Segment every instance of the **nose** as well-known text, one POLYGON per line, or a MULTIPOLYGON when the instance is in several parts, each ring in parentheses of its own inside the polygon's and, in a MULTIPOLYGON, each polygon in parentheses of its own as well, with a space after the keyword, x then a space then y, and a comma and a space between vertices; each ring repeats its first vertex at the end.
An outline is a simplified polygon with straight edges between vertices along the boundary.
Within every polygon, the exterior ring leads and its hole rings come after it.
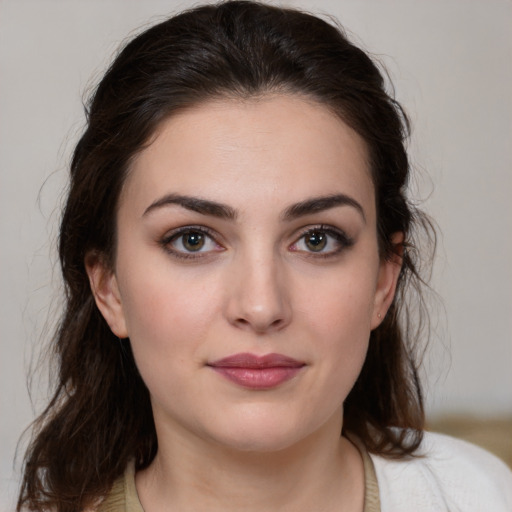
POLYGON ((292 312, 290 300, 290 290, 287 284, 284 270, 279 263, 277 256, 270 254, 266 257, 260 256, 241 258, 230 271, 231 272, 226 310, 226 315, 230 323, 238 328, 260 334, 276 332, 286 327, 291 322, 292 312))

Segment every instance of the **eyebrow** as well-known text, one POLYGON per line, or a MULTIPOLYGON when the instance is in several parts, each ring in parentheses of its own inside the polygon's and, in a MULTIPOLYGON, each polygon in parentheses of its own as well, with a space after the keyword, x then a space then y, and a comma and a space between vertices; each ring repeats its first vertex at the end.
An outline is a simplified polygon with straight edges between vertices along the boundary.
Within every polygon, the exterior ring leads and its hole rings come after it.
POLYGON ((144 216, 153 211, 170 205, 178 205, 186 209, 205 215, 207 215, 229 220, 235 220, 237 216, 237 212, 232 207, 216 202, 191 196, 180 195, 176 194, 168 194, 152 203, 144 212, 143 215, 144 216))
POLYGON ((289 221, 306 215, 320 212, 340 206, 350 206, 356 209, 360 214, 366 223, 366 218, 364 210, 360 203, 351 197, 344 194, 333 194, 335 195, 323 196, 310 199, 292 205, 285 210, 283 215, 283 219, 289 221))
MULTIPOLYGON (((177 205, 189 210, 205 215, 213 216, 219 218, 227 220, 236 220, 238 214, 236 210, 227 205, 213 201, 186 195, 168 194, 154 202, 144 211, 143 217, 155 210, 171 205, 177 205)), ((344 194, 334 194, 336 195, 322 196, 313 198, 293 204, 287 208, 282 215, 282 219, 286 221, 290 221, 307 215, 317 213, 341 206, 350 206, 356 209, 360 214, 366 223, 366 218, 364 210, 360 203, 351 197, 344 194)))

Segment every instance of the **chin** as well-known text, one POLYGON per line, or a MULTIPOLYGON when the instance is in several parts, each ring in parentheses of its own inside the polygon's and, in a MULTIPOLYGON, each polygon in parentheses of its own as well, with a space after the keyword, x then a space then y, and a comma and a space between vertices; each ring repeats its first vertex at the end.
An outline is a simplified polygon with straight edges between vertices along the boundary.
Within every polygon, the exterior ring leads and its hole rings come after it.
POLYGON ((216 441, 222 446, 228 449, 246 453, 273 453, 282 451, 294 445, 301 440, 301 436, 291 436, 284 433, 281 435, 272 434, 267 436, 255 432, 239 436, 232 436, 229 438, 224 438, 216 441))
POLYGON ((262 453, 279 452, 297 444, 314 434, 314 432, 321 426, 315 425, 306 426, 300 419, 294 419, 289 416, 284 418, 278 418, 274 415, 270 418, 264 415, 259 417, 245 418, 243 422, 233 422, 228 425, 218 425, 217 432, 209 431, 210 439, 215 440, 217 444, 241 452, 255 452, 262 453))

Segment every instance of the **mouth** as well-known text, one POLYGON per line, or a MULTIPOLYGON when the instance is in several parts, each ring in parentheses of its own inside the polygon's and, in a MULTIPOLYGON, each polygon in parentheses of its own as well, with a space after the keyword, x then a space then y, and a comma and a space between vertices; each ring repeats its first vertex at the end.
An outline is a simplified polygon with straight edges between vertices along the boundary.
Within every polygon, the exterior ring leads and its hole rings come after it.
POLYGON ((261 356, 248 353, 240 353, 208 363, 207 366, 211 368, 224 377, 238 385, 249 389, 262 390, 274 388, 296 376, 307 363, 283 355, 274 353, 261 356))

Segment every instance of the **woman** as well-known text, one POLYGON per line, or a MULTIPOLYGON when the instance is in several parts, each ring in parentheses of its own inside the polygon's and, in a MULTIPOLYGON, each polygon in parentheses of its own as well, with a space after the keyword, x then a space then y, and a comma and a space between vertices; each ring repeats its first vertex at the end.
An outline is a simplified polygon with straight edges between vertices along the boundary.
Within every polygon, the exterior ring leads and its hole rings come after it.
POLYGON ((409 169, 404 145, 408 123, 399 105, 386 93, 381 73, 364 52, 352 45, 338 29, 308 14, 247 2, 228 2, 187 11, 142 33, 123 49, 97 88, 88 108, 88 126, 75 150, 71 168, 71 184, 60 230, 60 255, 68 303, 54 342, 61 370, 55 395, 39 421, 27 457, 18 509, 72 511, 244 510, 341 511, 510 510, 512 477, 503 464, 475 447, 445 437, 424 434, 424 413, 415 357, 415 334, 409 325, 403 290, 420 283, 413 235, 416 227, 429 228, 426 219, 408 203, 405 195, 409 169))

